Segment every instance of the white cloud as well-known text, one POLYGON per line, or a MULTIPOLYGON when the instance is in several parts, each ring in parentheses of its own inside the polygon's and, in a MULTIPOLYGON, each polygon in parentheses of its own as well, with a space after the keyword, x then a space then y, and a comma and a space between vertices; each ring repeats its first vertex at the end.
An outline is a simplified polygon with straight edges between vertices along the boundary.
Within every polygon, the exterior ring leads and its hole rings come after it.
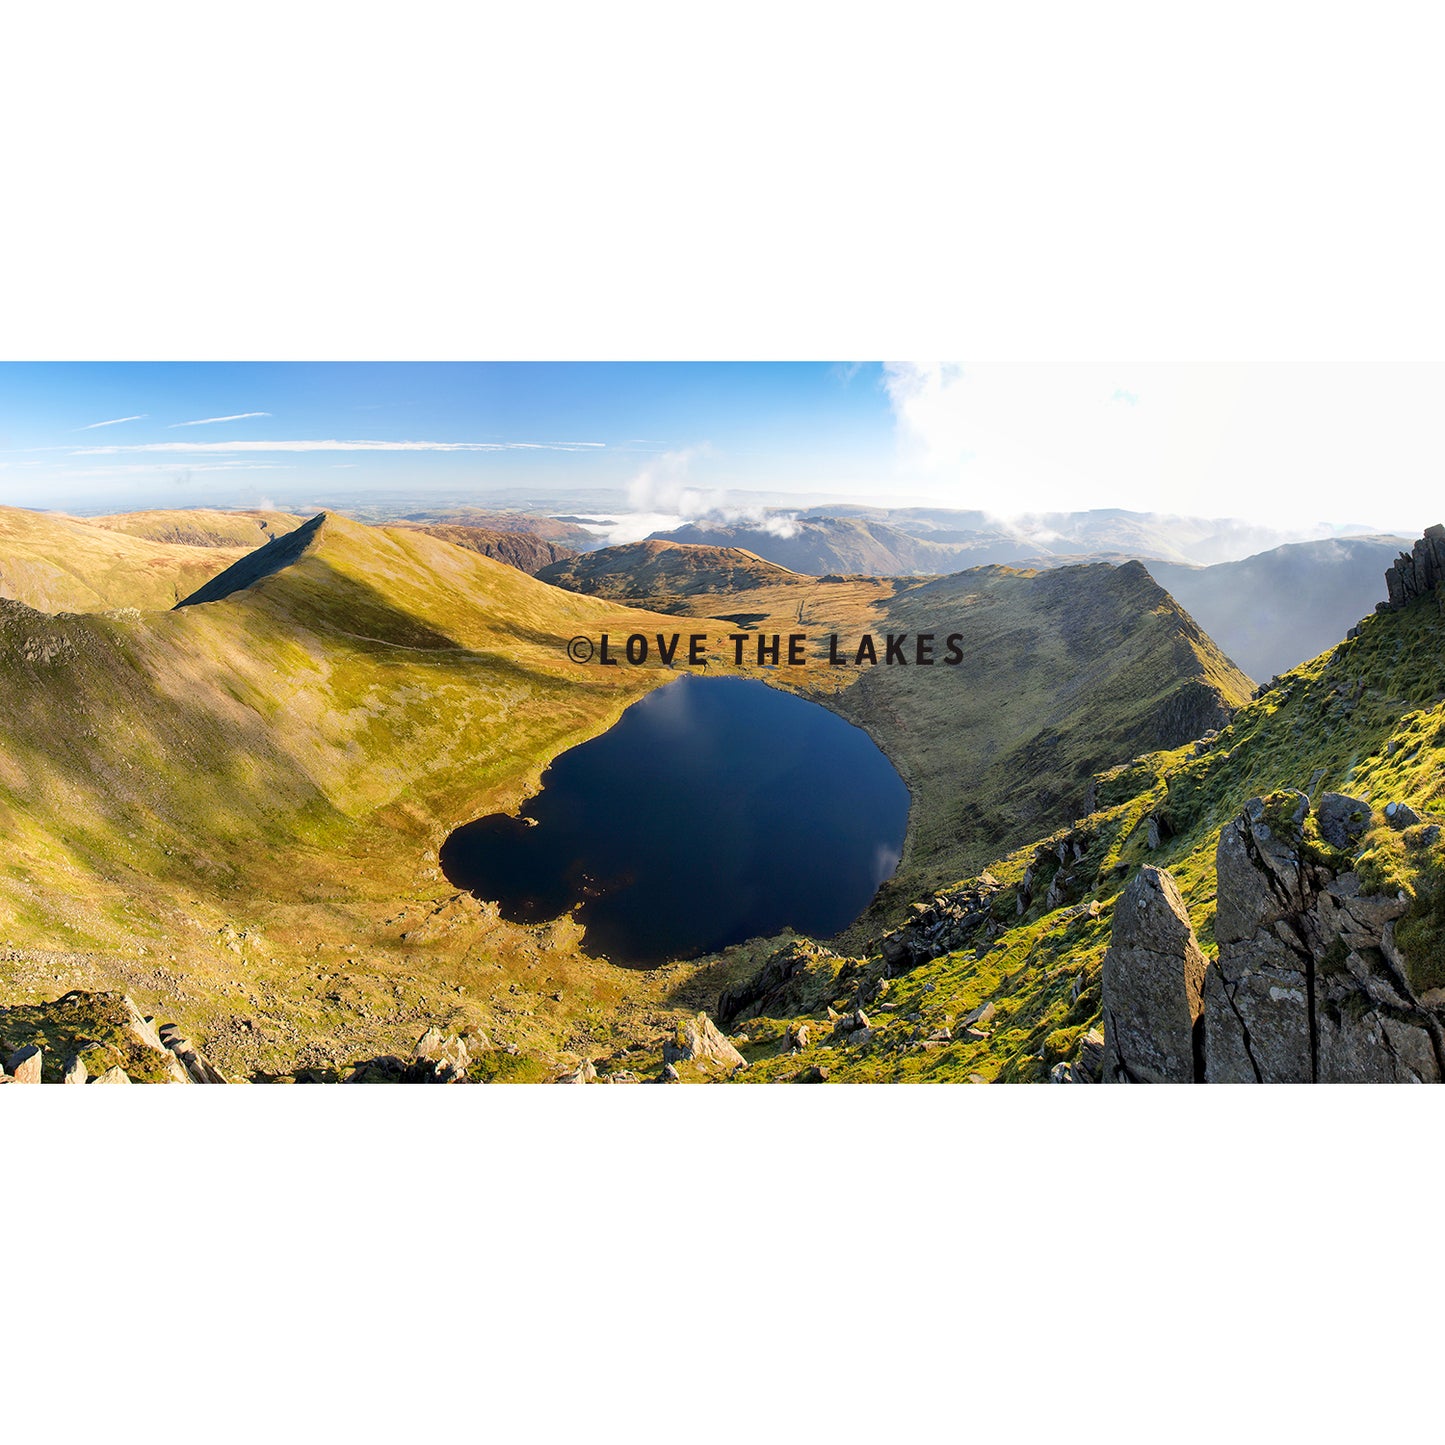
POLYGON ((514 450, 538 450, 581 451, 606 446, 598 442, 533 443, 527 442, 443 442, 419 441, 342 440, 324 440, 232 441, 208 443, 175 442, 86 448, 76 451, 76 455, 105 455, 142 452, 160 453, 309 452, 391 451, 404 452, 494 452, 514 450))
MULTIPOLYGON (((742 525, 759 528, 776 537, 792 537, 799 530, 792 515, 768 511, 763 507, 742 505, 725 489, 698 487, 687 479, 693 461, 712 455, 712 449, 706 442, 700 445, 665 452, 642 468, 628 484, 629 502, 636 514, 665 514, 675 516, 681 522, 693 522, 703 525, 742 525)), ((629 518, 623 520, 612 540, 622 540, 621 530, 634 530, 629 518)))
POLYGON ((1115 508, 1219 518, 1234 517, 1298 530, 1325 521, 1416 532, 1441 517, 1440 481, 1445 472, 1445 430, 1438 425, 1438 399, 1445 390, 1445 367, 1336 364, 991 364, 902 363, 886 366, 884 381, 895 419, 896 485, 926 489, 942 503, 1007 516, 1049 511, 1115 508))
POLYGON ((78 428, 76 430, 85 430, 101 428, 147 418, 147 413, 113 419, 105 420, 78 428))
POLYGON ((204 425, 263 417, 269 417, 273 414, 262 411, 250 412, 223 416, 199 419, 172 424, 170 429, 181 427, 204 425))

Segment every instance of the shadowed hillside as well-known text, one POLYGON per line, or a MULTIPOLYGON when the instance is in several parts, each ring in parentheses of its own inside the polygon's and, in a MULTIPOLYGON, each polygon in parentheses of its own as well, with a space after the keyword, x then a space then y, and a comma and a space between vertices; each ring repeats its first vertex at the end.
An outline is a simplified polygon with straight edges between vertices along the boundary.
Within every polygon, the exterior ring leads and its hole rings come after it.
POLYGON ((1205 627, 1224 651, 1249 675, 1262 682, 1306 660, 1339 640, 1358 619, 1370 611, 1380 592, 1380 578, 1406 540, 1394 536, 1360 537, 1291 544, 1241 560, 1201 568, 1145 559, 1149 572, 1205 627))

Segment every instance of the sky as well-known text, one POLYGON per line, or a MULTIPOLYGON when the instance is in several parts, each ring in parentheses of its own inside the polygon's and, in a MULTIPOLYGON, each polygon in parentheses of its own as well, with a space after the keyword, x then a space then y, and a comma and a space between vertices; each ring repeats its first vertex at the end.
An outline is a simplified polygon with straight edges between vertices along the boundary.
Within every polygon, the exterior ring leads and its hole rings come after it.
POLYGON ((480 506, 535 498, 631 516, 637 536, 678 518, 757 519, 765 502, 800 507, 830 500, 979 508, 999 516, 1112 507, 1299 525, 1363 526, 1412 532, 1439 518, 1445 442, 1437 417, 1445 367, 1417 365, 978 365, 943 363, 18 363, 0 363, 0 504, 91 511, 147 506, 300 505, 344 498, 447 498, 480 506))

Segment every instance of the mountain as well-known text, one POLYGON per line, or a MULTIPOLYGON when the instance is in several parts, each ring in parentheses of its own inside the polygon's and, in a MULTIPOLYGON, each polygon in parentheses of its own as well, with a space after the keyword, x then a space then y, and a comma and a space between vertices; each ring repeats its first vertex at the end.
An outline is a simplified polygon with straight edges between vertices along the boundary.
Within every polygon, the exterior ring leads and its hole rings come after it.
POLYGON ((910 787, 915 809, 900 869, 874 906, 872 918, 888 917, 908 899, 983 866, 1001 851, 1083 810, 1094 772, 1142 751, 1177 746, 1223 724, 1249 696, 1249 682, 1137 562, 1121 566, 1089 565, 1028 574, 1001 567, 983 568, 901 589, 879 605, 876 632, 958 636, 962 660, 957 666, 870 669, 831 703, 878 739, 910 787))
POLYGON ((1116 554, 1204 566, 1239 559, 1283 544, 1317 538, 1323 532, 1338 535, 1367 533, 1364 527, 1343 528, 1285 529, 1259 526, 1236 519, 1216 519, 1119 509, 1030 513, 1000 517, 978 509, 914 508, 889 509, 845 505, 816 508, 816 515, 879 521, 914 537, 940 543, 970 543, 982 538, 1007 538, 1015 545, 1012 556, 993 559, 1017 564, 1033 556, 1100 557, 1116 554))
POLYGON ((304 519, 298 516, 273 510, 231 511, 198 508, 163 511, 142 511, 83 518, 87 525, 144 539, 193 547, 220 548, 254 548, 295 529, 304 519))
POLYGON ((359 506, 351 510, 360 518, 370 521, 381 521, 388 525, 407 523, 478 528, 500 533, 529 535, 576 550, 585 550, 599 546, 603 540, 598 534, 579 522, 519 511, 499 511, 464 506, 425 511, 409 511, 393 516, 388 510, 359 506))
POLYGON ((456 524, 395 523, 396 527, 405 530, 417 530, 452 544, 505 563, 531 575, 555 564, 563 564, 577 555, 573 548, 531 532, 523 531, 500 531, 480 526, 456 524))
POLYGON ((1098 774, 1083 815, 992 861, 987 869, 917 899, 902 926, 835 948, 804 939, 721 962, 686 998, 744 1041, 745 1081, 1097 1082, 1101 1081, 1439 1081, 1445 1074, 1445 703, 1445 528, 1431 528, 1396 574, 1391 599, 1333 647, 1281 677, 1222 728, 1186 745, 1142 754, 1098 774))
POLYGON ((540 579, 570 591, 625 600, 641 600, 660 610, 672 610, 664 603, 702 593, 730 593, 789 583, 797 575, 742 548, 718 547, 653 539, 570 556, 536 572, 540 579))
POLYGON ((1151 574, 1195 617, 1233 661, 1252 677, 1264 680, 1322 652, 1371 609, 1380 589, 1380 577, 1406 540, 1394 536, 1367 536, 1288 544, 1242 560, 1200 567, 1149 559, 1144 562, 1151 574))
POLYGON ((1005 535, 985 534, 946 544, 912 536, 882 520, 810 515, 782 520, 773 528, 744 524, 717 525, 695 522, 668 532, 654 533, 652 539, 720 548, 742 549, 792 571, 813 575, 858 574, 873 576, 946 573, 985 563, 1009 561, 1018 554, 1019 546, 1005 535))
MULTIPOLYGON (((44 612, 97 612, 131 607, 149 610, 168 608, 255 546, 262 533, 259 522, 239 523, 230 531, 239 536, 250 529, 251 539, 222 543, 216 525, 210 522, 186 532, 193 540, 186 543, 148 534, 178 531, 171 522, 154 522, 155 517, 180 518, 184 513, 151 514, 132 529, 114 527, 115 518, 88 520, 0 506, 0 595, 44 612)), ((280 533, 300 519, 274 517, 267 525, 280 533)))
MULTIPOLYGON (((233 1073, 256 1077, 385 1053, 434 1022, 503 1034, 521 1054, 497 1053, 489 1066, 525 1074, 533 1032, 551 1047, 616 1010, 619 981, 576 960, 565 919, 554 928, 555 960, 543 936, 510 928, 439 877, 435 848, 458 822, 520 803, 552 757, 608 726, 628 704, 671 675, 660 667, 578 670, 565 653, 569 636, 675 625, 672 619, 568 594, 495 561, 416 531, 371 528, 326 515, 248 555, 172 612, 49 617, 14 601, 0 601, 0 664, 7 701, 0 719, 0 943, 10 1004, 35 1004, 71 988, 122 991, 148 1009, 173 1009, 233 1073)), ((657 988, 633 991, 654 1006, 657 988)))
POLYGON ((540 576, 570 587, 592 585, 617 598, 663 610, 727 621, 732 628, 764 634, 806 631, 821 651, 827 634, 843 638, 846 657, 864 632, 875 637, 882 658, 885 636, 932 634, 941 658, 949 635, 958 635, 959 661, 945 666, 813 667, 800 674, 759 669, 756 674, 820 700, 869 732, 899 769, 914 796, 913 814, 902 866, 875 906, 875 913, 974 866, 1082 807, 1094 771, 1147 748, 1176 745, 1226 721, 1231 709, 1249 698, 1250 682, 1139 563, 1062 567, 1034 573, 988 566, 933 580, 810 577, 791 573, 734 550, 653 541, 591 553, 540 576))
MULTIPOLYGON (((460 822, 518 806, 556 755, 609 726, 629 703, 673 676, 663 667, 580 668, 567 658, 567 638, 677 629, 675 617, 567 592, 417 529, 369 527, 324 514, 241 558, 166 613, 49 617, 14 601, 0 603, 0 659, 8 705, 0 715, 0 949, 10 1007, 41 1008, 69 991, 123 995, 152 1017, 164 1010, 227 1077, 411 1077, 396 1057, 431 1037, 447 1068, 486 1078, 539 1078, 652 1046, 717 974, 758 951, 752 943, 717 959, 635 972, 589 956, 572 917, 529 928, 449 886, 437 869, 436 848, 460 822)), ((1008 847, 1068 814, 1093 771, 1136 749, 1175 742, 1225 717, 1245 686, 1141 567, 1020 574, 997 568, 931 583, 786 577, 772 586, 681 599, 689 608, 744 594, 776 631, 795 631, 801 603, 818 663, 797 674, 745 664, 740 672, 801 691, 863 723, 904 772, 913 794, 912 834, 899 879, 862 928, 897 923, 916 888, 965 874, 1002 839, 1008 847), (875 631, 881 656, 889 629, 961 634, 959 665, 933 669, 930 691, 918 666, 826 667, 828 628, 875 631)), ((721 652, 736 623, 705 626, 721 652)))

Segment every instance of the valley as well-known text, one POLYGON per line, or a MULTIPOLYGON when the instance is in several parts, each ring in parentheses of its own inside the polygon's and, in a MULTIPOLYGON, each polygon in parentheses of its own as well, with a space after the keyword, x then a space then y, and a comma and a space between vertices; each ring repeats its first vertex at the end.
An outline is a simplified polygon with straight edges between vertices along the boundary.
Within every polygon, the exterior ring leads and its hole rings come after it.
MULTIPOLYGON (((432 1027, 470 1042, 470 1077, 544 1080, 594 1063, 603 1075, 728 1077, 707 1051, 664 1057, 678 1022, 705 1010, 734 1034, 751 1079, 801 1078, 825 1033, 828 1078, 1030 1079, 1076 1061, 1099 1017, 1098 970, 1119 885, 1137 861, 1178 858, 1191 908, 1207 896, 1209 831, 1246 788, 1343 784, 1364 749, 1384 748, 1402 713, 1439 692, 1438 648, 1400 643, 1396 615, 1377 617, 1339 655, 1371 660, 1406 646, 1420 676, 1360 686, 1343 726, 1313 717, 1281 742, 1271 693, 1252 703, 1249 681, 1141 564, 980 568, 937 578, 800 575, 744 552, 649 543, 548 562, 540 579, 448 538, 443 524, 386 528, 326 514, 225 565, 225 525, 206 523, 214 565, 181 608, 66 616, 0 600, 0 648, 11 705, 0 725, 0 958, 8 1005, 34 1008, 72 989, 125 991, 148 1013, 174 1018, 229 1078, 344 1078, 368 1059, 402 1056, 432 1027), (600 957, 571 912, 524 923, 448 884, 436 855, 458 825, 523 807, 554 758, 608 730, 629 706, 678 674, 654 657, 638 667, 579 666, 566 655, 568 638, 678 632, 679 617, 697 618, 713 643, 708 675, 753 678, 823 705, 866 730, 901 774, 912 800, 899 869, 859 920, 826 943, 777 934, 639 972, 600 957), (958 635, 958 665, 828 666, 827 636, 958 635), (809 636, 808 667, 735 664, 729 633, 809 636), (964 940, 900 971, 898 962, 925 924, 933 941, 964 940), (1207 829, 1180 803, 1213 775, 1207 829), (1213 772, 1221 755, 1239 760, 1229 783, 1213 772)), ((1422 808, 1439 784, 1403 779, 1422 808)))

